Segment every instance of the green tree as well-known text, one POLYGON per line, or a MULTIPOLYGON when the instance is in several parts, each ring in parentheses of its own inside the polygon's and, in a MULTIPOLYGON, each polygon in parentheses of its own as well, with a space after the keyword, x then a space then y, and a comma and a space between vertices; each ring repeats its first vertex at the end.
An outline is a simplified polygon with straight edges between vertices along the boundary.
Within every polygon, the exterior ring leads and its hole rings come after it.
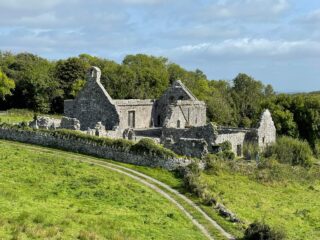
POLYGON ((16 86, 14 94, 10 99, 15 107, 24 108, 29 108, 37 111, 46 112, 50 111, 51 103, 52 99, 58 94, 61 94, 58 89, 58 84, 54 79, 52 74, 53 64, 47 60, 39 57, 35 55, 27 53, 23 53, 21 54, 17 54, 7 67, 7 71, 11 78, 14 79, 16 86))
POLYGON ((124 58, 123 62, 123 66, 128 67, 134 74, 134 79, 126 79, 133 82, 134 86, 134 95, 138 98, 156 98, 160 96, 169 85, 169 77, 166 64, 168 59, 161 57, 157 57, 140 54, 136 55, 128 55, 124 58))
POLYGON ((292 103, 292 107, 294 115, 295 122, 297 123, 300 137, 307 140, 314 148, 316 143, 317 139, 320 139, 320 97, 309 95, 299 95, 294 97, 292 103))
POLYGON ((72 85, 71 88, 71 93, 70 91, 71 96, 76 97, 79 92, 83 87, 85 85, 86 81, 81 79, 76 80, 72 85))
POLYGON ((60 87, 63 91, 65 96, 65 98, 72 98, 72 93, 71 95, 72 87, 72 86, 77 80, 86 78, 86 73, 90 66, 90 64, 86 61, 85 60, 80 58, 72 57, 73 58, 69 58, 66 60, 59 60, 56 64, 54 71, 54 75, 55 77, 58 81, 60 85, 60 87))
POLYGON ((233 97, 238 113, 239 120, 238 121, 240 126, 250 127, 252 121, 254 123, 257 119, 260 111, 260 107, 264 94, 264 86, 261 82, 254 79, 254 78, 243 73, 239 73, 233 81, 233 97))
POLYGON ((291 108, 292 102, 292 100, 290 96, 286 94, 281 94, 279 95, 275 95, 271 97, 266 98, 262 104, 262 108, 265 109, 267 108, 271 111, 273 120, 274 121, 278 136, 279 135, 285 135, 293 137, 298 137, 299 135, 297 123, 295 122, 294 115, 291 108))
POLYGON ((11 92, 15 87, 15 82, 11 79, 9 79, 0 69, 0 99, 1 97, 4 101, 7 95, 12 95, 12 92, 11 92))

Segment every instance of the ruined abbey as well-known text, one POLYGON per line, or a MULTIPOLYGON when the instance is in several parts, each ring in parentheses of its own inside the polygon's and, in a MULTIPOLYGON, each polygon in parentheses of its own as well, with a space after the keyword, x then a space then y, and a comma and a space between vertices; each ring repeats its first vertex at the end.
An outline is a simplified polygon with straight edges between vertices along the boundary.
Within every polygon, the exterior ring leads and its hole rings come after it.
POLYGON ((136 141, 142 138, 151 138, 179 154, 196 157, 201 157, 208 153, 212 153, 218 150, 220 144, 226 141, 230 142, 232 146, 232 151, 238 156, 242 155, 243 145, 247 142, 254 143, 258 145, 262 148, 276 140, 276 130, 270 112, 266 109, 262 115, 258 127, 249 129, 225 127, 215 125, 206 121, 206 105, 203 101, 199 101, 184 85, 181 81, 175 81, 163 94, 159 99, 123 99, 125 100, 112 99, 100 82, 101 73, 100 69, 96 67, 92 67, 88 72, 87 81, 85 85, 74 100, 66 100, 64 104, 64 116, 61 121, 61 127, 77 130, 85 131, 89 134, 114 138, 124 138, 136 141))
POLYGON ((91 135, 102 136, 112 138, 122 138, 134 141, 138 141, 143 138, 150 138, 168 148, 181 155, 201 158, 209 153, 215 153, 221 150, 221 144, 225 142, 230 142, 232 150, 236 156, 243 156, 243 146, 247 143, 251 143, 263 148, 276 140, 276 129, 269 110, 264 111, 256 128, 237 128, 218 126, 211 123, 207 123, 206 114, 206 105, 203 101, 199 101, 184 85, 181 81, 175 81, 162 95, 159 99, 126 99, 124 100, 112 99, 100 82, 101 73, 100 69, 96 67, 92 67, 88 73, 86 84, 74 100, 66 100, 64 103, 64 115, 61 119, 51 119, 47 117, 41 117, 36 119, 30 123, 30 127, 52 129, 61 128, 81 131, 91 135))

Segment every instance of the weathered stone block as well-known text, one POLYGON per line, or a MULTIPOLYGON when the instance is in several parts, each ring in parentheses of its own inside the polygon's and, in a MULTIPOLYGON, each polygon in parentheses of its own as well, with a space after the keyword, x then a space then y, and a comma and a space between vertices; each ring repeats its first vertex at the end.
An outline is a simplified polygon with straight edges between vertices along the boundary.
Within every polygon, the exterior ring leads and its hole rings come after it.
POLYGON ((80 121, 77 119, 76 118, 62 117, 61 122, 61 128, 75 130, 80 130, 80 121))

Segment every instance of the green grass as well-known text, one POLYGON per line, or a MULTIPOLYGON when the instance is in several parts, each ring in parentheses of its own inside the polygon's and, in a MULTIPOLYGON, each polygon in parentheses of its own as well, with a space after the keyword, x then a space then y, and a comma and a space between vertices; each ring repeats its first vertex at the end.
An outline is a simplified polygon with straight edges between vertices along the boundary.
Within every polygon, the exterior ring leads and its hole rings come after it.
MULTIPOLYGON (((0 115, 0 122, 11 123, 17 123, 25 121, 26 122, 31 121, 33 120, 34 112, 30 110, 26 109, 9 109, 11 110, 1 112, 0 115)), ((37 114, 43 116, 48 116, 54 118, 61 118, 61 116, 59 115, 37 114)))
POLYGON ((201 234, 181 212, 167 200, 148 188, 127 177, 115 172, 88 164, 72 161, 62 154, 54 155, 0 142, 0 239, 132 239, 205 239, 201 234))
MULTIPOLYGON (((280 165, 271 171, 267 169, 256 169, 250 165, 237 163, 232 168, 220 166, 213 174, 203 173, 201 177, 215 197, 229 209, 233 211, 246 225, 256 220, 263 221, 275 228, 280 228, 285 231, 289 239, 320 239, 320 166, 314 166, 309 172, 303 168, 280 165)), ((10 236, 16 232, 27 230, 18 226, 26 226, 35 231, 43 225, 45 230, 38 231, 57 231, 53 229, 63 229, 57 235, 77 237, 84 235, 84 239, 90 239, 90 235, 102 238, 121 239, 151 239, 144 235, 138 235, 135 231, 127 229, 133 226, 124 224, 124 230, 120 233, 114 229, 107 232, 111 234, 107 236, 104 229, 90 230, 93 225, 100 219, 106 219, 110 216, 88 217, 86 212, 82 213, 81 220, 88 219, 83 223, 73 223, 67 226, 54 221, 53 228, 47 228, 45 223, 36 224, 32 222, 38 211, 37 207, 21 209, 22 202, 14 199, 20 198, 20 192, 15 190, 16 179, 12 178, 10 187, 2 190, 3 183, 2 179, 3 169, 2 162, 7 161, 11 163, 11 159, 17 159, 12 163, 22 160, 30 162, 31 152, 21 148, 17 149, 11 154, 12 147, 0 144, 0 170, 0 190, 5 192, 0 194, 0 239, 10 236), (5 210, 4 206, 3 195, 7 195, 8 199, 12 198, 12 202, 18 202, 13 206, 18 212, 10 217, 3 214, 5 210), (31 215, 20 223, 19 213, 24 218, 24 214, 31 215), (10 152, 10 157, 5 158, 10 152)), ((182 180, 173 173, 159 168, 151 168, 138 166, 110 161, 118 164, 140 171, 165 183, 176 189, 183 191, 182 186, 182 180)), ((243 233, 243 225, 231 223, 221 218, 213 208, 201 205, 198 199, 186 193, 190 197, 196 202, 214 219, 228 231, 237 236, 241 237, 243 233)), ((89 174, 90 169, 106 172, 106 170, 84 164, 68 163, 66 169, 75 169, 78 165, 85 169, 84 174, 89 174)), ((37 154, 32 161, 39 163, 41 158, 52 161, 57 159, 59 163, 66 164, 66 157, 54 157, 37 154)), ((15 109, 13 115, 5 121, 10 122, 23 121, 27 118, 32 118, 34 113, 18 115, 15 109)), ((155 239, 177 239, 175 235, 162 229, 154 231, 164 230, 168 235, 158 232, 153 235, 155 239)), ((30 167, 13 163, 17 175, 25 173, 19 166, 30 171, 30 167)), ((56 196, 56 201, 62 197, 66 197, 62 193, 67 191, 69 186, 63 186, 61 193, 59 187, 55 190, 60 194, 56 196)), ((181 237, 186 235, 182 234, 180 239, 199 239, 193 226, 189 224, 193 232, 189 238, 181 237)), ((75 209, 71 208, 56 211, 64 213, 66 211, 76 214, 75 209)), ((172 223, 181 230, 175 230, 179 234, 184 231, 180 223, 172 223)), ((120 193, 119 198, 126 198, 127 202, 132 202, 126 194, 120 193)), ((57 214, 52 212, 48 214, 49 218, 44 222, 48 222, 57 214)), ((182 218, 186 227, 188 221, 177 212, 177 219, 182 218)), ((64 201, 74 202, 82 200, 75 197, 64 201)), ((40 205, 44 209, 47 204, 53 204, 49 201, 40 205)), ((154 209, 150 208, 146 214, 153 214, 154 209)), ((114 221, 115 226, 123 224, 114 221)), ((118 175, 108 172, 108 176, 118 175)), ((169 210, 173 208, 168 202, 169 210)), ((89 195, 90 201, 95 198, 89 195)), ((49 192, 42 193, 50 196, 49 192)), ((148 228, 156 229, 153 225, 148 228)), ((59 221, 64 218, 62 214, 59 221)), ((114 220, 114 215, 109 217, 114 220)), ((162 209, 168 209, 163 205, 162 209)), ((74 189, 73 195, 77 193, 74 189)), ((1 120, 4 115, 0 115, 1 120)), ((131 179, 126 180, 131 183, 131 179)), ((45 212, 50 210, 43 210, 45 212)))
POLYGON ((250 173, 250 171, 246 172, 222 167, 213 174, 203 173, 201 177, 208 187, 211 192, 217 197, 218 201, 223 203, 227 208, 236 213, 239 218, 248 224, 256 220, 263 221, 273 227, 282 230, 286 233, 288 239, 320 239, 320 178, 319 176, 320 170, 319 166, 314 168, 309 171, 299 167, 293 168, 294 167, 278 164, 277 169, 272 170, 260 169, 250 173))
MULTIPOLYGON (((222 227, 236 236, 241 237, 244 231, 244 227, 256 220, 263 221, 277 229, 282 229, 287 235, 287 239, 320 239, 320 166, 315 166, 308 170, 301 167, 292 167, 288 165, 278 164, 272 169, 256 169, 255 166, 240 161, 233 163, 229 169, 224 162, 212 173, 204 172, 201 176, 202 180, 217 199, 221 203, 236 214, 245 224, 239 224, 231 223, 221 218, 213 208, 202 205, 198 199, 185 192, 190 198, 204 209, 206 213, 218 222, 222 227)), ((160 169, 153 169, 130 165, 128 166, 162 181, 175 188, 183 191, 181 187, 182 181, 173 173, 160 169)))

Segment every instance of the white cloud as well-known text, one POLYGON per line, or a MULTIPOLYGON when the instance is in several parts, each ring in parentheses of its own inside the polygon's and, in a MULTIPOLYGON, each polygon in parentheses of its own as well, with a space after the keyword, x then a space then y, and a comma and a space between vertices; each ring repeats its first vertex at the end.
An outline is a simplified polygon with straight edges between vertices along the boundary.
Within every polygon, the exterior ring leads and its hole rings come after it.
POLYGON ((213 56, 246 57, 250 56, 259 57, 293 57, 295 56, 301 58, 320 57, 320 43, 316 41, 308 40, 295 41, 291 41, 271 40, 263 38, 258 39, 246 38, 242 38, 240 39, 228 39, 217 43, 213 42, 209 42, 192 45, 186 45, 179 47, 175 48, 173 51, 179 54, 193 54, 201 56, 202 54, 204 57, 209 55, 213 56))
POLYGON ((166 0, 120 0, 121 2, 131 4, 140 4, 151 5, 165 3, 170 1, 166 0))
POLYGON ((53 7, 58 5, 64 2, 63 0, 45 0, 41 1, 37 0, 12 0, 6 1, 8 0, 3 0, 1 1, 0 2, 0 9, 17 10, 22 9, 26 11, 27 10, 37 10, 42 9, 40 10, 50 9, 53 7))
POLYGON ((226 0, 224 1, 219 1, 210 5, 211 6, 205 6, 204 11, 199 15, 206 18, 217 19, 231 19, 235 18, 240 21, 250 19, 261 19, 265 20, 267 19, 271 19, 287 10, 290 6, 288 0, 236 0, 238 1, 230 0, 226 0))

